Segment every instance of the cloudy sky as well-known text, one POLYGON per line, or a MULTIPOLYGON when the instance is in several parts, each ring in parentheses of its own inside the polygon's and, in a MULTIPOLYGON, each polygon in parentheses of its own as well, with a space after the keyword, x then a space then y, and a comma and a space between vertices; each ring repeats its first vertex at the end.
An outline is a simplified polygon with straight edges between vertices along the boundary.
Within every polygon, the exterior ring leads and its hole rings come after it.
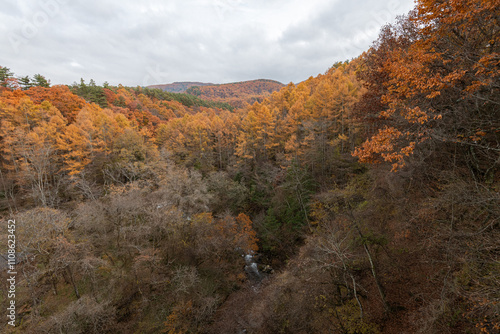
POLYGON ((87 81, 93 78, 99 85, 106 81, 113 85, 121 84, 131 86, 188 81, 223 83, 264 78, 296 83, 325 71, 335 62, 352 58, 366 50, 377 37, 380 27, 414 7, 413 0, 170 0, 22 0, 16 1, 0 0, 0 66, 8 67, 18 76, 41 74, 50 79, 52 84, 70 84, 83 78, 87 81))

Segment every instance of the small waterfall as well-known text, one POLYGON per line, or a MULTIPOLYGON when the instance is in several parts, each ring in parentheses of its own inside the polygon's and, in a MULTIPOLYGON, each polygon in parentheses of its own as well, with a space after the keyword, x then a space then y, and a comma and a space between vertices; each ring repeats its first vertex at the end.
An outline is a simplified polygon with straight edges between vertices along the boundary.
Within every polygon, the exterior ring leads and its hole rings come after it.
POLYGON ((245 262, 245 271, 247 274, 250 280, 256 281, 260 281, 262 278, 260 273, 258 269, 258 267, 253 255, 251 254, 247 254, 244 256, 245 262))

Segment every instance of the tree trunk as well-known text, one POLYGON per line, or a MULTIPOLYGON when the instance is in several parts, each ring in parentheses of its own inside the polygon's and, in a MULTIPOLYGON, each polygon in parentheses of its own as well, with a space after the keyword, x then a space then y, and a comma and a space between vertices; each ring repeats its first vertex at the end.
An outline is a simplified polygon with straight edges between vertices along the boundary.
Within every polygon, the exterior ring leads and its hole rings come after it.
POLYGON ((70 278, 70 281, 73 287, 75 294, 78 300, 80 297, 80 295, 78 289, 74 280, 74 279, 71 268, 69 265, 66 268, 68 274, 70 278))

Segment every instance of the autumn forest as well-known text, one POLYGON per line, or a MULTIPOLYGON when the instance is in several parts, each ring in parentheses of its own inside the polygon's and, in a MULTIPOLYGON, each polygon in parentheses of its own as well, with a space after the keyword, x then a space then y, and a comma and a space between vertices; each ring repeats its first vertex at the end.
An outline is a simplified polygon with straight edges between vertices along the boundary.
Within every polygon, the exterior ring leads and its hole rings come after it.
POLYGON ((176 84, 176 93, 153 87, 98 86, 94 81, 52 86, 41 73, 19 78, 9 67, 0 67, 0 260, 2 333, 362 333, 499 333, 500 320, 500 0, 418 1, 414 10, 381 30, 378 39, 360 57, 335 63, 323 73, 294 85, 264 79, 223 85, 176 84), (7 257, 7 220, 15 220, 16 260, 15 327, 6 323, 5 310, 9 307, 7 257))

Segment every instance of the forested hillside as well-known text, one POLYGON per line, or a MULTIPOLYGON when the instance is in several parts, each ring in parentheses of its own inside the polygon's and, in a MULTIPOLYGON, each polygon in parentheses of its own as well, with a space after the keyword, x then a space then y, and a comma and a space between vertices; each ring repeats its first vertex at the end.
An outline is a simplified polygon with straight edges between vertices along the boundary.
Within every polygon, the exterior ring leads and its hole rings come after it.
POLYGON ((160 89, 164 91, 178 93, 184 93, 188 89, 191 87, 196 86, 200 87, 198 86, 214 85, 210 83, 194 82, 173 82, 175 83, 167 84, 162 84, 147 86, 147 88, 151 88, 155 89, 156 88, 160 89))
POLYGON ((272 93, 281 89, 284 85, 276 81, 260 79, 254 80, 224 84, 216 84, 193 82, 178 82, 170 84, 154 85, 146 87, 153 89, 160 89, 166 92, 179 93, 185 93, 205 100, 218 102, 227 103, 233 107, 240 108, 248 104, 252 104, 256 102, 262 102, 264 98, 268 96, 272 93))
POLYGON ((208 100, 228 103, 233 106, 239 108, 243 107, 247 104, 252 104, 256 102, 262 102, 263 98, 280 89, 285 85, 279 82, 271 80, 259 79, 261 80, 255 80, 216 85, 192 86, 186 90, 186 93, 208 100))
MULTIPOLYGON (((322 74, 269 93, 267 87, 243 87, 241 93, 225 93, 225 85, 190 88, 187 94, 165 92, 159 89, 99 86, 94 82, 54 86, 42 75, 19 78, 8 68, 0 67, 0 221, 5 222, 0 237, 0 254, 7 254, 7 220, 15 220, 17 254, 16 327, 5 324, 4 333, 489 333, 500 332, 500 44, 500 0, 420 1, 413 12, 384 27, 371 48, 355 59, 334 64, 322 74)), ((5 310, 9 304, 6 262, 0 262, 1 291, 0 306, 5 310)))

